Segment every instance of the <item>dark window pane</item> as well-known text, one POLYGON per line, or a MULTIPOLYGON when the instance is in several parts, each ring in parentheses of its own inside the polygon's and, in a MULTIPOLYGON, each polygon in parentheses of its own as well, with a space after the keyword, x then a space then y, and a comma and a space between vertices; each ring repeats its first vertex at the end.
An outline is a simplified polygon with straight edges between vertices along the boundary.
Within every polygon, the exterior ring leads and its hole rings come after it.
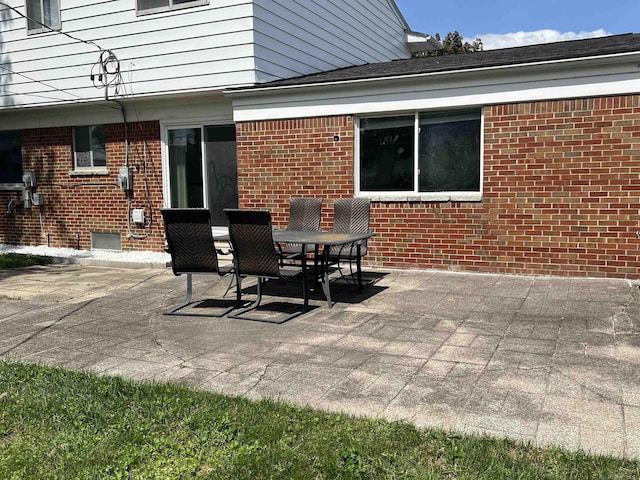
POLYGON ((234 125, 228 126, 207 126, 205 132, 206 142, 224 142, 228 141, 235 142, 236 140, 236 129, 234 125))
POLYGON ((463 112, 446 115, 420 115, 419 152, 419 191, 424 192, 457 191, 479 191, 480 185, 480 121, 479 114, 475 112, 463 112))
POLYGON ((365 191, 414 191, 414 119, 413 115, 370 119, 362 119, 360 123, 360 190, 365 191))
POLYGON ((81 168, 102 167, 106 166, 106 154, 104 130, 102 126, 84 126, 74 128, 74 155, 77 168, 81 168))
POLYGON ((51 28, 60 28, 60 13, 58 5, 58 0, 43 0, 43 7, 44 21, 43 23, 51 28))
POLYGON ((169 157, 171 192, 171 208, 195 208, 204 206, 202 165, 201 128, 169 129, 169 157))
POLYGON ((0 132, 0 183, 22 183, 22 166, 21 143, 21 136, 20 132, 10 131, 8 132, 0 132))
POLYGON ((74 127, 74 147, 76 152, 90 152, 90 136, 89 131, 90 127, 74 127))
POLYGON ((95 126, 91 128, 91 145, 93 156, 93 166, 106 166, 106 154, 105 141, 104 130, 102 126, 95 126))
POLYGON ((42 28, 41 23, 43 23, 42 12, 40 0, 27 0, 26 5, 27 14, 28 20, 28 30, 37 30, 42 28))
POLYGON ((213 225, 227 225, 228 221, 224 208, 238 208, 237 169, 237 161, 236 130, 234 124, 224 126, 205 126, 205 156, 207 172, 209 208, 213 225))
POLYGON ((157 8, 168 7, 169 5, 169 0, 138 0, 137 2, 138 10, 144 10, 157 8))

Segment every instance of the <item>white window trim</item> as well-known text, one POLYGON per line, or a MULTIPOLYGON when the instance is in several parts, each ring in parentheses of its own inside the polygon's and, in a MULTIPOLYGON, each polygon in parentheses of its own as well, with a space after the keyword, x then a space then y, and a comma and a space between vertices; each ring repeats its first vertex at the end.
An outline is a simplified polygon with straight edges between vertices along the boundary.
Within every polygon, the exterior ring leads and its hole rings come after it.
MULTIPOLYGON (((419 121, 419 115, 422 111, 387 113, 376 115, 369 115, 357 117, 355 124, 354 141, 354 176, 355 196, 369 198, 373 201, 387 202, 482 202, 484 173, 484 110, 478 106, 480 113, 480 168, 479 191, 475 192, 464 191, 438 192, 413 192, 401 191, 379 192, 361 191, 360 186, 360 120, 366 118, 376 118, 393 115, 414 114, 416 125, 419 121)), ((419 137, 414 135, 414 155, 418 155, 419 137)), ((417 179, 418 163, 414 157, 415 174, 417 179)))
MULTIPOLYGON (((91 166, 84 167, 78 166, 77 162, 76 141, 76 128, 84 127, 88 127, 90 128, 98 126, 102 126, 104 129, 104 126, 100 125, 84 125, 86 126, 73 127, 72 135, 73 139, 73 159, 74 163, 72 173, 79 174, 77 173, 86 174, 103 174, 108 172, 107 166, 95 166, 94 163, 93 153, 93 149, 89 150, 91 158, 91 166)), ((106 139, 105 141, 105 155, 106 153, 106 139)))
POLYGON ((172 0, 168 0, 170 5, 161 7, 140 10, 138 7, 138 0, 136 0, 136 15, 139 16, 182 9, 195 7, 209 4, 209 0, 193 0, 187 3, 174 5, 172 0))
MULTIPOLYGON (((57 9, 59 22, 55 25, 45 26, 40 25, 36 28, 30 29, 29 26, 29 20, 25 18, 26 24, 26 30, 28 35, 44 33, 49 32, 53 30, 57 31, 62 29, 62 22, 60 4, 60 0, 48 0, 49 2, 54 2, 57 9)), ((44 15, 43 2, 47 1, 47 0, 40 0, 40 5, 42 22, 44 23, 44 15)), ((26 0, 25 1, 25 12, 28 16, 29 14, 26 0)))

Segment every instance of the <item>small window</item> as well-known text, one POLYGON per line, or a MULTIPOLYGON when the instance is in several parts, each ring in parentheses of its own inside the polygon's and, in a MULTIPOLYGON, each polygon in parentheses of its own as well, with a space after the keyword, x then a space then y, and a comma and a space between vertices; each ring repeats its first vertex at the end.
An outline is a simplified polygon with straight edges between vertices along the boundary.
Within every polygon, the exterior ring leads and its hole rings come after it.
POLYGON ((18 131, 4 131, 0 133, 0 184, 17 184, 22 182, 22 172, 21 133, 18 131))
POLYGON ((113 250, 120 251, 122 250, 122 246, 121 237, 120 233, 96 232, 90 232, 91 238, 91 249, 113 250))
POLYGON ((176 9, 185 8, 209 4, 209 0, 136 0, 137 14, 143 14, 159 12, 176 9))
POLYGON ((75 127, 73 135, 74 141, 74 164, 76 170, 102 168, 106 168, 106 159, 105 138, 104 131, 102 126, 85 126, 81 127, 75 127))
POLYGON ((57 30, 61 29, 61 21, 59 0, 26 0, 27 24, 27 29, 28 33, 35 33, 46 32, 52 29, 57 30))
POLYGON ((359 191, 363 193, 406 194, 426 196, 445 192, 468 193, 479 193, 481 186, 481 116, 479 110, 426 113, 359 119, 359 191))

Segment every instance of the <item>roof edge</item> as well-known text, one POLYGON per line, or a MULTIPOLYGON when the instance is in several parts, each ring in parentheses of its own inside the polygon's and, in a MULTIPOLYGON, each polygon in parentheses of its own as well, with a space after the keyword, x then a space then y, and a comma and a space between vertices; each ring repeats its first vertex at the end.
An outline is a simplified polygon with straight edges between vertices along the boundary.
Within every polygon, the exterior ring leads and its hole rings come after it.
POLYGON ((357 84, 374 83, 421 78, 426 78, 465 73, 498 71, 531 67, 546 67, 550 65, 565 65, 575 63, 606 59, 613 59, 636 56, 640 55, 639 51, 611 54, 597 55, 586 57, 577 57, 544 61, 476 67, 452 70, 394 75, 380 77, 314 82, 286 85, 258 86, 224 90, 222 95, 230 97, 249 96, 253 93, 257 94, 306 88, 320 88, 341 85, 345 86, 357 84))
POLYGON ((387 0, 387 2, 396 15, 398 19, 403 24, 403 28, 406 30, 410 30, 410 28, 404 16, 397 5, 395 1, 396 0, 387 0))

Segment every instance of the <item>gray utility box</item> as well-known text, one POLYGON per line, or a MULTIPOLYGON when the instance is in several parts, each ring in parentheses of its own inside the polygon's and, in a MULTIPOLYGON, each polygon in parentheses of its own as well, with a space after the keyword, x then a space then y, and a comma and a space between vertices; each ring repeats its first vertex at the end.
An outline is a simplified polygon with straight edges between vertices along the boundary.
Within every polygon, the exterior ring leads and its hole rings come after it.
POLYGON ((32 201, 34 206, 40 206, 44 205, 44 194, 40 193, 35 193, 34 192, 32 201))

